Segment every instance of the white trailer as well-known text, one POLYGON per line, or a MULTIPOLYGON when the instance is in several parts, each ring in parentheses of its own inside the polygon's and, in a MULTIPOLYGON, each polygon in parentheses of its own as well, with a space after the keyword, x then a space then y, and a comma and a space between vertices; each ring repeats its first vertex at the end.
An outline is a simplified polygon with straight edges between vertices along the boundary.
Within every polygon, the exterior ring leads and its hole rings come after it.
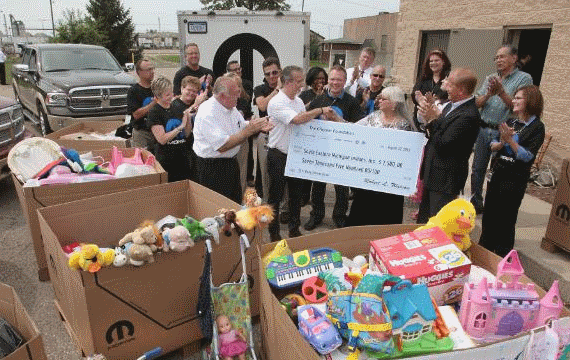
POLYGON ((273 11, 250 11, 246 9, 241 8, 227 11, 177 11, 177 15, 180 38, 181 66, 185 65, 184 52, 184 46, 188 43, 195 43, 199 46, 201 58, 200 64, 213 70, 217 77, 225 73, 227 61, 238 60, 242 67, 242 76, 252 81, 254 85, 259 85, 263 80, 262 68, 261 64, 266 57, 274 56, 279 59, 282 67, 293 65, 300 66, 306 70, 309 66, 310 46, 310 13, 305 12, 273 11))

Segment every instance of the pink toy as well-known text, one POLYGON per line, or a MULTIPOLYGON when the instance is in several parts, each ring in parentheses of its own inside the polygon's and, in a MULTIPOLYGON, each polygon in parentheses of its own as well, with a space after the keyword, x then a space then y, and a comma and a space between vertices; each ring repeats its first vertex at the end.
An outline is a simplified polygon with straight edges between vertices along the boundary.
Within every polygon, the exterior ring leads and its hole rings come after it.
POLYGON ((559 292, 558 281, 554 281, 550 289, 540 301, 533 284, 525 284, 518 281, 524 273, 516 250, 513 250, 499 263, 495 283, 487 283, 487 279, 483 277, 478 285, 471 283, 465 284, 460 310, 460 320, 464 329, 473 339, 481 341, 490 341, 514 335, 546 324, 559 317, 563 305, 559 292), (510 279, 506 282, 501 281, 502 275, 508 275, 510 279))
POLYGON ((50 175, 43 179, 37 180, 40 185, 63 184, 97 181, 115 179, 115 176, 107 174, 92 173, 86 174, 82 174, 74 173, 66 166, 61 165, 57 165, 52 168, 50 175))
POLYGON ((233 329, 228 317, 224 315, 220 315, 215 319, 218 327, 218 337, 220 354, 224 360, 232 360, 234 357, 240 360, 245 360, 246 358, 247 343, 244 335, 234 329, 233 329))
POLYGON ((114 146, 112 152, 112 157, 110 162, 108 166, 108 170, 109 170, 111 174, 115 174, 117 167, 122 164, 125 163, 136 165, 147 165, 152 166, 154 165, 155 157, 151 155, 144 162, 142 159, 141 151, 139 148, 135 148, 133 157, 129 158, 123 157, 123 153, 118 148, 114 146))

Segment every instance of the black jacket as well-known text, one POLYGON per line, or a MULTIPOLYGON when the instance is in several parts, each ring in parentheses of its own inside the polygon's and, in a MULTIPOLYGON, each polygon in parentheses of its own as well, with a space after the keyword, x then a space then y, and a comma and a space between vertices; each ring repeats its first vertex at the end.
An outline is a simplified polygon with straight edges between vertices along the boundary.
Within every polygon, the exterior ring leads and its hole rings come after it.
POLYGON ((422 164, 421 175, 426 189, 456 195, 463 189, 468 175, 468 161, 478 134, 481 120, 474 98, 456 108, 445 116, 441 116, 427 125, 428 141, 424 150, 424 159, 422 164))

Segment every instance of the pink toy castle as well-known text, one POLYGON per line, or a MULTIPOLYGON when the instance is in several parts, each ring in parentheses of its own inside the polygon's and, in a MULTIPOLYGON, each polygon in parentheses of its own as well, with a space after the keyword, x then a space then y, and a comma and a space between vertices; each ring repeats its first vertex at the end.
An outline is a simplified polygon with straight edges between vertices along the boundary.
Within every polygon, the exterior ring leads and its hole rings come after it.
POLYGON ((460 310, 460 321, 466 332, 475 340, 488 341, 514 335, 544 325, 558 317, 563 306, 559 292, 558 281, 554 281, 550 289, 540 301, 537 293, 534 289, 534 284, 524 284, 517 281, 524 273, 518 255, 514 249, 499 263, 495 283, 488 283, 486 278, 482 279, 478 285, 470 283, 465 284, 460 310), (511 278, 506 282, 501 281, 502 275, 507 275, 511 278))

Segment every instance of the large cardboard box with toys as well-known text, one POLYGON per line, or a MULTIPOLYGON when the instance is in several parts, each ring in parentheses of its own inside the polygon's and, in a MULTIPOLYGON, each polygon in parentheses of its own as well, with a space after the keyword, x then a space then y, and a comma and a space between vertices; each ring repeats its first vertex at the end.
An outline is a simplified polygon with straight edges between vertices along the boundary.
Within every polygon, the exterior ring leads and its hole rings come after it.
POLYGON ((130 147, 130 140, 121 138, 114 136, 116 130, 125 123, 121 121, 83 121, 63 128, 48 135, 45 137, 54 141, 64 147, 74 149, 80 152, 105 149, 109 149, 115 146, 119 148, 126 148, 130 147))
MULTIPOLYGON (((204 241, 196 241, 195 245, 182 252, 158 252, 154 254, 154 262, 140 266, 104 267, 95 273, 70 269, 64 247, 75 242, 96 244, 100 247, 115 248, 123 237, 134 230, 145 220, 158 221, 168 215, 181 219, 188 215, 198 220, 219 215, 220 209, 239 209, 239 205, 221 195, 191 181, 180 181, 95 197, 40 209, 39 220, 49 265, 49 271, 55 294, 56 304, 75 343, 85 354, 98 353, 104 354, 108 360, 135 359, 143 353, 160 346, 165 353, 182 347, 202 338, 197 311, 197 305, 206 249, 204 241)), ((230 236, 221 232, 218 245, 213 241, 212 268, 213 283, 217 285, 236 279, 241 275, 239 238, 233 230, 230 236)), ((252 245, 258 247, 261 231, 246 232, 252 245)))
MULTIPOLYGON (((314 345, 321 344, 315 339, 323 339, 323 335, 328 331, 317 315, 308 312, 305 306, 297 307, 297 313, 300 328, 293 321, 289 305, 289 299, 294 299, 290 293, 295 290, 284 291, 273 286, 267 280, 260 283, 261 299, 260 315, 265 360, 278 360, 301 359, 308 360, 331 359, 358 359, 391 358, 385 354, 371 356, 370 352, 364 351, 354 357, 348 357, 347 345, 343 345, 338 349, 327 355, 320 355, 303 336, 300 331, 310 326, 316 327, 313 333, 315 341, 314 345), (316 325, 310 325, 312 320, 316 325)), ((369 254, 371 241, 387 238, 415 230, 416 225, 387 225, 358 227, 339 229, 286 240, 294 259, 299 251, 307 249, 329 248, 356 262, 356 256, 369 254)), ((473 341, 467 337, 468 346, 458 346, 442 352, 407 355, 409 358, 427 360, 445 359, 450 360, 468 359, 503 360, 521 359, 527 347, 549 349, 543 351, 553 351, 552 347, 556 347, 549 339, 550 330, 543 326, 537 330, 522 332, 517 335, 500 340, 483 343, 473 341)), ((411 297, 401 297, 397 305, 403 305, 397 312, 392 313, 392 303, 388 303, 394 293, 394 289, 400 290, 400 284, 407 290, 406 280, 396 280, 391 290, 384 290, 384 311, 391 316, 393 330, 399 318, 416 313, 411 319, 419 316, 418 322, 428 312, 421 308, 421 301, 417 299, 410 301, 411 297), (407 313, 411 308, 404 307, 403 303, 415 305, 413 313, 407 313)), ((474 243, 470 249, 472 266, 477 267, 479 272, 494 276, 501 258, 474 243)), ((570 311, 566 308, 562 308, 559 318, 553 326, 565 326, 565 336, 560 336, 560 345, 564 340, 567 352, 570 332, 570 311)), ((353 299, 355 312, 372 320, 375 307, 368 307, 371 303, 361 297, 357 301, 353 299)), ((362 332, 373 332, 372 324, 358 329, 353 323, 347 323, 348 328, 339 323, 350 334, 361 339, 358 346, 369 343, 362 338, 362 332)), ((263 257, 275 250, 275 243, 262 245, 258 251, 258 258, 261 278, 267 278, 268 274, 263 268, 263 257)), ((334 312, 328 314, 330 320, 343 312, 337 307, 328 309, 334 312)), ((545 291, 535 285, 534 288, 541 298, 545 296, 545 291)), ((531 280, 524 275, 519 279, 525 284, 532 284, 531 280)), ((349 272, 341 281, 350 281, 353 275, 349 272)), ((516 307, 515 303, 498 301, 508 307, 516 307)), ((275 263, 285 263, 283 257, 275 259, 275 263)), ((449 326, 447 330, 457 335, 455 328, 449 326)), ((444 306, 447 312, 456 313, 448 306, 444 306)), ((419 326, 416 330, 423 334, 424 327, 419 326)), ((376 324, 377 330, 385 329, 380 327, 385 324, 376 324)), ((342 290, 336 294, 345 296, 345 292, 342 290)), ((460 315, 458 310, 455 324, 460 315)), ((461 336, 466 337, 465 333, 461 331, 461 336)), ((547 358, 538 356, 530 358, 547 358)), ((332 287, 341 285, 334 283, 332 287)), ((370 282, 364 286, 369 288, 370 282)))
MULTIPOLYGON (((10 286, 0 283, 0 318, 3 318, 17 333, 18 338, 22 338, 23 343, 10 354, 3 358, 5 360, 47 360, 43 343, 42 337, 37 327, 26 311, 14 289, 10 286)), ((3 352, 4 351, 0 351, 0 357, 3 352)))
MULTIPOLYGON (((138 176, 94 182, 39 186, 35 187, 27 186, 13 174, 12 176, 21 206, 25 215, 31 235, 37 262, 39 279, 43 281, 49 280, 48 265, 44 249, 44 245, 39 225, 37 210, 48 206, 66 203, 95 196, 113 193, 167 182, 167 174, 159 163, 155 161, 153 165, 157 173, 138 176)), ((104 159, 111 159, 111 149, 93 151, 93 156, 100 156, 104 159)), ((119 149, 125 157, 132 157, 135 153, 135 148, 119 149)), ((144 162, 151 155, 147 150, 142 150, 141 155, 144 162)))

